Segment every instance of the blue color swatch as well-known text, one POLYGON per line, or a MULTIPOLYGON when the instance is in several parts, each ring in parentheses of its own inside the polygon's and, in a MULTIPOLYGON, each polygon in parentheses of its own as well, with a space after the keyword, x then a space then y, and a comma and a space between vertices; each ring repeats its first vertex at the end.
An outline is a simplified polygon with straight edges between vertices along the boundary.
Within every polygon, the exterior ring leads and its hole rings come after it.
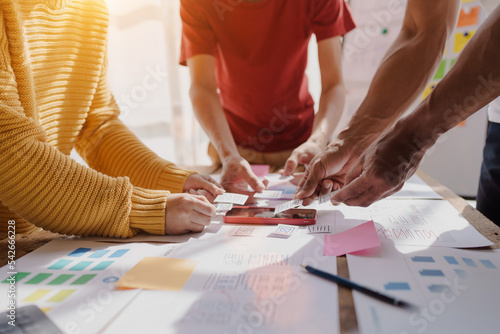
POLYGON ((441 270, 437 270, 425 269, 420 271, 421 276, 444 276, 444 274, 441 270))
POLYGON ((449 290, 449 286, 445 285, 434 284, 429 286, 428 287, 429 291, 433 293, 439 293, 444 292, 448 290, 449 290))
POLYGON ((454 270, 458 277, 462 278, 463 279, 467 278, 467 272, 464 270, 460 269, 456 269, 454 270))
POLYGON ((433 258, 429 256, 414 256, 413 258, 412 256, 412 261, 415 262, 424 262, 431 263, 435 262, 433 258))
POLYGON ((114 253, 109 256, 109 258, 117 258, 122 256, 130 250, 128 249, 121 249, 114 252, 114 253))
POLYGON ((457 260, 456 261, 455 257, 451 256, 444 256, 445 260, 449 263, 447 264, 457 265, 459 264, 457 260))
POLYGON ((485 267, 489 269, 496 269, 496 266, 489 260, 480 260, 480 261, 484 266, 485 267))
POLYGON ((92 249, 88 248, 79 248, 77 249, 68 255, 68 256, 75 257, 80 257, 84 254, 90 251, 92 249))
POLYGON ((462 259, 467 266, 472 267, 477 267, 476 263, 471 259, 469 258, 462 258, 462 259))
POLYGON ((100 258, 107 254, 108 252, 109 254, 109 250, 96 250, 94 253, 89 256, 89 258, 100 258))
POLYGON ((406 282, 390 282, 386 284, 384 284, 385 291, 386 290, 411 290, 409 284, 406 282))

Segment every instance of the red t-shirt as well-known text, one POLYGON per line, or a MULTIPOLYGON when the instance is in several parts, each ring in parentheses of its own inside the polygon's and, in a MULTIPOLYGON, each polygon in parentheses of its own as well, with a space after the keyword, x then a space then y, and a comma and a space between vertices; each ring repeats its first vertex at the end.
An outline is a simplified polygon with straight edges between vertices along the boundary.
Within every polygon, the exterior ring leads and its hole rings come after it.
POLYGON ((343 0, 266 0, 256 3, 247 3, 240 0, 181 0, 182 38, 180 63, 186 66, 186 60, 198 54, 210 54, 216 57, 216 78, 220 93, 220 99, 235 142, 240 146, 263 152, 273 152, 295 148, 307 140, 312 131, 314 117, 313 100, 308 90, 308 81, 305 72, 307 61, 307 49, 310 38, 313 32, 318 41, 332 37, 342 35, 355 27, 348 7, 343 0))

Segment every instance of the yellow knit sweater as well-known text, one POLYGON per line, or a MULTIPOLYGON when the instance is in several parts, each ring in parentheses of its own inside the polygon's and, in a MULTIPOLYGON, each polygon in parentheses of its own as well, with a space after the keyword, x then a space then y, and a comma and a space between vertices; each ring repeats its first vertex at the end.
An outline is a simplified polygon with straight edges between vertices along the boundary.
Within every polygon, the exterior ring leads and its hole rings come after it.
POLYGON ((79 235, 96 235, 114 237, 131 237, 140 230, 156 234, 164 234, 165 210, 168 192, 182 192, 185 180, 192 172, 180 169, 173 164, 161 159, 146 147, 118 120, 119 110, 108 88, 106 77, 106 53, 108 14, 103 0, 0 0, 0 183, 0 235, 5 236, 9 220, 16 220, 16 233, 27 233, 39 227, 59 233, 79 235), (74 147, 92 168, 81 166, 68 156, 74 147))

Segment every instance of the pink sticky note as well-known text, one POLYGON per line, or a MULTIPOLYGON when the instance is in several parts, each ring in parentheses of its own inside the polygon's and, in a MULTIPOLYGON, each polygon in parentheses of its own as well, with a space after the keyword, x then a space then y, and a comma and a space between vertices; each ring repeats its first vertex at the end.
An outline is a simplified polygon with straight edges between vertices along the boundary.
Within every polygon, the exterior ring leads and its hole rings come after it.
POLYGON ((270 166, 268 165, 260 165, 254 164, 256 165, 251 165, 252 172, 258 177, 264 177, 269 174, 270 166))
POLYGON ((325 235, 324 239, 323 256, 340 256, 349 253, 380 246, 380 242, 378 238, 374 223, 373 221, 369 221, 346 231, 332 235, 325 235))

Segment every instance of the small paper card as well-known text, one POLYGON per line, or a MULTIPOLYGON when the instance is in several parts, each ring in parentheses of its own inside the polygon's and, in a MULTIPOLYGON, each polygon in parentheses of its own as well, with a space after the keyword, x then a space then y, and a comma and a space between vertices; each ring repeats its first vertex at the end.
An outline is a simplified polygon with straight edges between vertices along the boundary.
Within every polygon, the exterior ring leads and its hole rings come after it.
POLYGON ((307 226, 308 229, 307 233, 310 234, 333 233, 332 232, 332 226, 330 225, 311 225, 307 226))
POLYGON ((276 230, 272 233, 268 235, 268 237, 281 238, 289 238, 298 228, 295 226, 280 224, 279 224, 276 230))
POLYGON ((253 230, 254 232, 255 227, 243 226, 244 227, 239 227, 230 235, 237 236, 252 236, 253 230))
POLYGON ((219 215, 223 215, 228 212, 228 211, 232 209, 233 205, 232 203, 218 203, 215 205, 216 209, 216 214, 219 215))
POLYGON ((296 200, 289 201, 281 204, 276 207, 274 211, 275 214, 285 211, 289 209, 297 207, 301 205, 302 205, 303 201, 299 199, 294 199, 296 200))
POLYGON ((283 191, 277 190, 264 190, 264 191, 257 193, 256 193, 252 196, 255 198, 264 198, 268 199, 277 198, 281 198, 283 191))
POLYGON ((287 176, 276 174, 271 174, 264 177, 271 183, 285 183, 294 180, 294 176, 293 175, 287 176))
POLYGON ((218 195, 214 201, 214 202, 219 203, 229 203, 243 205, 245 204, 249 196, 240 194, 232 193, 223 193, 225 194, 218 195))
POLYGON ((332 196, 334 193, 332 192, 327 194, 326 194, 319 197, 318 196, 318 200, 319 204, 322 204, 330 201, 332 196))

